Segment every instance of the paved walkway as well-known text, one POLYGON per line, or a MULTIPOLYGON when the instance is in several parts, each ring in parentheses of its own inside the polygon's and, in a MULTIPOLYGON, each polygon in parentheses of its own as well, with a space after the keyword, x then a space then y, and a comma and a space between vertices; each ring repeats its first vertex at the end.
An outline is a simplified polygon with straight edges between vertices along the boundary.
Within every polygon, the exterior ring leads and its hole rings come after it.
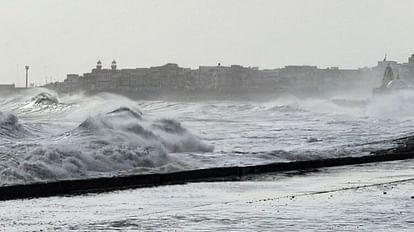
POLYGON ((121 191, 109 193, 69 197, 57 197, 0 202, 0 230, 8 231, 59 230, 96 230, 149 231, 153 230, 164 231, 328 231, 336 230, 343 231, 410 231, 414 226, 414 161, 408 160, 383 163, 329 168, 313 172, 302 173, 294 172, 282 174, 253 176, 238 182, 221 182, 199 183, 121 191))

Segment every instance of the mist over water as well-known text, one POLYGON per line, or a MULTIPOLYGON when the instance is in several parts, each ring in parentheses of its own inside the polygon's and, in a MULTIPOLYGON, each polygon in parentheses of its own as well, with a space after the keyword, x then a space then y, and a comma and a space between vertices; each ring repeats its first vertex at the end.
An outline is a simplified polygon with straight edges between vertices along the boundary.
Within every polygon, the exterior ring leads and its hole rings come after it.
POLYGON ((264 101, 208 101, 188 102, 166 101, 136 101, 117 95, 106 93, 93 96, 87 96, 80 94, 59 96, 54 92, 43 89, 33 89, 18 94, 0 97, 0 185, 5 185, 43 181, 156 172, 162 172, 220 166, 247 165, 346 156, 358 156, 380 149, 395 146, 390 140, 413 134, 414 92, 401 92, 379 97, 344 95, 332 98, 298 98, 294 96, 286 96, 264 101))

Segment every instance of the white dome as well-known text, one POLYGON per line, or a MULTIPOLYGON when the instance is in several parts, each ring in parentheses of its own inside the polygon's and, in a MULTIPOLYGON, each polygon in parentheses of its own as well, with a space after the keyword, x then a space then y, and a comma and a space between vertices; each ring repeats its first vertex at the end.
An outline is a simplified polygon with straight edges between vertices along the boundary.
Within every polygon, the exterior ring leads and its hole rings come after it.
POLYGON ((391 81, 387 84, 387 88, 394 89, 400 89, 407 88, 408 86, 405 82, 398 78, 396 79, 395 79, 391 81))

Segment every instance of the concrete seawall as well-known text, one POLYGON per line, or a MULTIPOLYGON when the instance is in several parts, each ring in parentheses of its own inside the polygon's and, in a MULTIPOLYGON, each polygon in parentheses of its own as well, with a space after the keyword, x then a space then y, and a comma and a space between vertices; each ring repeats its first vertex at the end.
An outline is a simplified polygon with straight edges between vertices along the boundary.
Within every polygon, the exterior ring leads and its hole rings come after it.
POLYGON ((18 199, 64 195, 70 195, 88 193, 94 193, 132 188, 149 187, 177 184, 182 184, 191 182, 236 180, 241 177, 248 175, 266 173, 313 169, 318 168, 348 165, 411 159, 414 158, 413 146, 401 146, 400 148, 376 152, 374 154, 357 157, 349 157, 302 161, 297 161, 282 163, 274 163, 262 165, 231 167, 212 168, 168 173, 135 175, 97 178, 77 180, 64 180, 60 181, 7 186, 0 186, 0 200, 5 200, 18 199))

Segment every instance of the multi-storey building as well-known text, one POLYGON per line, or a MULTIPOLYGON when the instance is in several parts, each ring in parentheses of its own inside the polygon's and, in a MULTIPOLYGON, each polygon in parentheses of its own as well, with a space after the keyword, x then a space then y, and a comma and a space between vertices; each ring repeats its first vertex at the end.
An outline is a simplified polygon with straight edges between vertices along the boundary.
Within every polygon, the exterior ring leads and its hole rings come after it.
POLYGON ((340 91, 347 91, 351 89, 359 89, 366 91, 379 85, 383 71, 387 66, 391 66, 400 77, 409 84, 414 83, 414 55, 409 58, 408 63, 400 64, 394 61, 380 61, 376 67, 348 70, 340 69, 336 67, 321 69, 315 66, 285 66, 284 68, 268 70, 261 70, 257 68, 245 67, 239 65, 223 66, 219 64, 215 66, 201 66, 195 70, 180 67, 176 64, 171 63, 161 66, 146 68, 124 69, 117 69, 116 60, 112 61, 110 69, 104 69, 100 60, 92 71, 81 76, 76 74, 68 74, 63 83, 52 83, 45 86, 64 92, 82 91, 91 92, 98 92, 107 91, 139 96, 150 96, 190 94, 202 94, 225 95, 261 94, 294 93, 302 94, 325 93, 340 91))

